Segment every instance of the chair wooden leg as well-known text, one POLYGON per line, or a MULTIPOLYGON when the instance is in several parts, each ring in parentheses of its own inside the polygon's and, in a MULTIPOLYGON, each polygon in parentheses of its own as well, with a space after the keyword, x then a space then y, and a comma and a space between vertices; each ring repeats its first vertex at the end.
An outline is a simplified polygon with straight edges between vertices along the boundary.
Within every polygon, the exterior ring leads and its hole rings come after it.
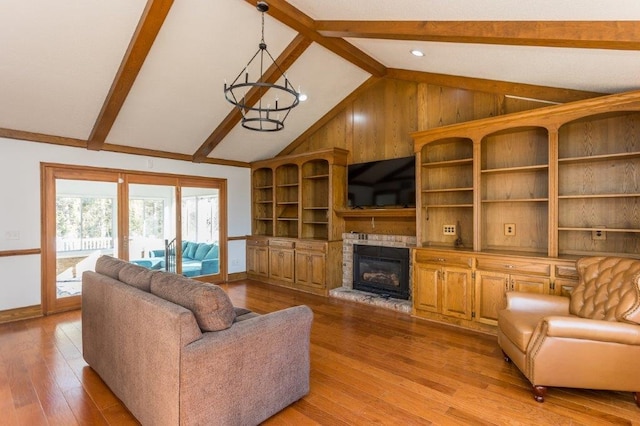
POLYGON ((640 392, 634 392, 634 399, 636 403, 636 404, 640 409, 640 392))
POLYGON ((541 403, 544 402, 544 398, 546 394, 547 390, 547 386, 539 386, 533 385, 532 389, 534 398, 537 402, 541 403))
POLYGON ((511 361, 510 357, 503 351, 502 351, 504 359, 505 362, 510 363, 511 361))

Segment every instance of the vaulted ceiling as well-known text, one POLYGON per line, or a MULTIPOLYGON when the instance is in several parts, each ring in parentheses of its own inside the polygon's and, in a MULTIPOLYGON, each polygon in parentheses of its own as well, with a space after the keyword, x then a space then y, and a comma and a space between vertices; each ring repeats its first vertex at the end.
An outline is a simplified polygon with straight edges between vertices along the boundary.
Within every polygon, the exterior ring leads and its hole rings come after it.
POLYGON ((257 49, 260 38, 260 15, 253 0, 82 0, 3 0, 0 4, 0 136, 101 150, 176 158, 190 161, 237 165, 275 156, 360 86, 384 77, 481 87, 498 87, 505 93, 526 97, 532 93, 554 102, 640 89, 640 2, 636 0, 597 1, 593 0, 523 2, 519 0, 324 0, 272 0, 265 21, 265 40, 271 53, 287 71, 288 78, 310 98, 292 111, 281 132, 268 133, 248 131, 239 125, 240 114, 223 97, 224 80, 233 80, 257 49), (424 51, 424 58, 410 55, 412 48, 424 51))

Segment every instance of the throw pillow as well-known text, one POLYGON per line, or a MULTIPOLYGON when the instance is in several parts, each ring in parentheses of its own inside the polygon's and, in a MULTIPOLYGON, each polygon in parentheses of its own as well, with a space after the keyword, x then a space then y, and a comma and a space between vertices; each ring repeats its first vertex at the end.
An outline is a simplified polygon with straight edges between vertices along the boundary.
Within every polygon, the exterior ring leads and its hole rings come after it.
POLYGON ((217 259, 219 258, 218 249, 218 245, 214 244, 205 256, 204 259, 217 259))
POLYGON ((188 242, 186 247, 184 251, 183 252, 183 257, 194 259, 195 254, 198 247, 198 244, 194 242, 188 242))
POLYGON ((119 273, 122 268, 128 264, 128 263, 122 260, 109 256, 104 255, 97 259, 95 267, 95 272, 105 275, 117 280, 119 279, 119 273))
POLYGON ((135 264, 126 264, 119 272, 119 280, 127 284, 149 293, 150 289, 151 279, 154 274, 159 271, 154 271, 135 264))
POLYGON ((196 260, 203 260, 212 247, 212 245, 204 243, 200 243, 199 245, 198 243, 197 249, 195 253, 193 258, 196 260))
POLYGON ((151 293, 164 299, 182 306, 192 311, 200 328, 204 331, 219 331, 230 327, 235 319, 235 310, 227 294, 217 285, 197 281, 171 273, 163 272, 158 272, 151 277, 151 293))

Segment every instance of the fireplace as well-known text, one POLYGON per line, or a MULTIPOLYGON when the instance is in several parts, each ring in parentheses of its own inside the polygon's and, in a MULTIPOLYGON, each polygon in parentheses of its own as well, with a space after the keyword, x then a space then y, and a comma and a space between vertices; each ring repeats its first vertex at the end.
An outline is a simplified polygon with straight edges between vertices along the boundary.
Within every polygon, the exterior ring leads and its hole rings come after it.
POLYGON ((410 296, 409 285, 409 249, 403 248, 363 245, 354 244, 353 249, 353 289, 369 292, 398 299, 408 300, 410 296))

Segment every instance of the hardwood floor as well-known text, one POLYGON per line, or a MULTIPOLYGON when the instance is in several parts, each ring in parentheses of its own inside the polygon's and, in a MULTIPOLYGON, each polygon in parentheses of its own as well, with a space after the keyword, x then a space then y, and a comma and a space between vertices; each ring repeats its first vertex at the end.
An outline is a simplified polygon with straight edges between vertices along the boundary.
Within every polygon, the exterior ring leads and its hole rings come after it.
MULTIPOLYGON (((494 337, 415 319, 404 314, 336 299, 320 297, 249 281, 223 285, 236 305, 264 313, 299 304, 306 304, 314 310, 311 352, 311 393, 266 421, 265 425, 444 424, 538 424, 561 425, 640 424, 640 412, 629 393, 551 388, 543 405, 533 401, 527 381, 512 364, 505 363, 494 337)), ((0 325, 0 425, 117 425, 138 424, 133 417, 82 359, 80 312, 76 311, 42 318, 0 325)))

